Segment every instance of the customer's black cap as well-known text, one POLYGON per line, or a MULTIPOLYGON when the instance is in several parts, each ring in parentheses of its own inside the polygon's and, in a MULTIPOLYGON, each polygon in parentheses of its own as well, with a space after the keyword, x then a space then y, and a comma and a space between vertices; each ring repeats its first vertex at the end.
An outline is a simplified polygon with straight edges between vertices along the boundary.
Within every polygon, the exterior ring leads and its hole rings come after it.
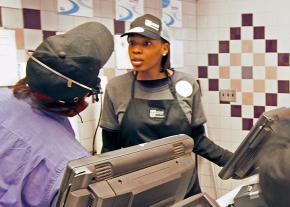
POLYGON ((148 37, 153 39, 157 39, 162 38, 168 42, 170 42, 169 32, 166 25, 158 18, 150 14, 146 14, 144 15, 139 17, 134 20, 130 25, 130 30, 121 35, 121 37, 127 35, 133 34, 137 34, 148 37))
POLYGON ((275 135, 265 148, 266 150, 263 151, 263 155, 260 161, 259 178, 261 189, 262 195, 265 201, 269 207, 289 207, 290 203, 290 138, 278 136, 275 135))
MULTIPOLYGON (((98 76, 100 70, 112 54, 114 46, 112 34, 105 26, 97 22, 87 22, 61 35, 52 36, 43 41, 33 53, 32 56, 49 67, 61 74, 69 78, 93 89, 98 87, 100 83, 98 76)), ((68 83, 68 80, 48 70, 44 67, 30 58, 27 63, 26 73, 28 84, 33 91, 39 92, 56 100, 70 101, 74 99, 83 97, 88 91, 88 90, 74 83, 68 83)))

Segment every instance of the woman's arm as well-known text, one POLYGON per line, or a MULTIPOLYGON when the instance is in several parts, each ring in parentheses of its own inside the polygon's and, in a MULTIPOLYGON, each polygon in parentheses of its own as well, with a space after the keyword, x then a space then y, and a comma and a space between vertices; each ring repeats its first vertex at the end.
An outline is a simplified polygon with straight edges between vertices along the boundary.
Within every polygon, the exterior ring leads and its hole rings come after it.
POLYGON ((194 152, 203 157, 220 166, 224 166, 228 160, 232 157, 233 153, 223 148, 216 144, 212 141, 206 136, 205 135, 205 130, 203 125, 200 125, 191 129, 191 134, 194 140, 194 147, 193 152, 194 152))

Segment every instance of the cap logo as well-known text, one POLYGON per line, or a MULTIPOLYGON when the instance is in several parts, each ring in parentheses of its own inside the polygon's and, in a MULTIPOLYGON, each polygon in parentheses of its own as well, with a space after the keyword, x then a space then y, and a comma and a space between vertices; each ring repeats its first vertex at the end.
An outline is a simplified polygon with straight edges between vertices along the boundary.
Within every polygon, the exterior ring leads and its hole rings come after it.
POLYGON ((146 19, 145 21, 145 25, 157 31, 159 31, 160 25, 159 25, 155 23, 150 20, 146 19))
POLYGON ((130 32, 135 33, 141 33, 145 31, 144 28, 140 27, 136 27, 131 29, 127 32, 129 32, 132 33, 130 32))

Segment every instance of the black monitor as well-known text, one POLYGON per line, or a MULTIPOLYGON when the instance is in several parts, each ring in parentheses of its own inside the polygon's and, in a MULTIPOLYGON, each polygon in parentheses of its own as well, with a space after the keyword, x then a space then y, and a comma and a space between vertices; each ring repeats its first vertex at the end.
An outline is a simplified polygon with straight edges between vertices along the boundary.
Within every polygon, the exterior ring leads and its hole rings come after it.
POLYGON ((281 107, 270 111, 264 112, 259 118, 248 134, 239 146, 235 152, 233 156, 226 164, 219 173, 219 177, 223 179, 236 178, 246 178, 254 172, 258 172, 258 161, 263 150, 263 146, 272 138, 276 137, 275 134, 279 134, 281 136, 290 136, 290 109, 285 107, 281 107))
POLYGON ((195 159, 192 152, 193 146, 193 139, 186 135, 176 135, 143 144, 101 154, 69 162, 64 174, 57 203, 57 207, 124 207, 128 206, 133 207, 161 207, 169 206, 183 199, 189 187, 193 177, 195 164, 195 159))

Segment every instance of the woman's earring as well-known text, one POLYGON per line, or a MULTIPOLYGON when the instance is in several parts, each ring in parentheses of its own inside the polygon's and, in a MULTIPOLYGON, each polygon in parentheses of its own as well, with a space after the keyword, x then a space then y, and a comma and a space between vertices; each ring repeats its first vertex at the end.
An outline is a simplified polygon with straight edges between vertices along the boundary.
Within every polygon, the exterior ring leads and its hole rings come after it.
POLYGON ((167 54, 168 53, 163 53, 163 56, 166 56, 167 54))

